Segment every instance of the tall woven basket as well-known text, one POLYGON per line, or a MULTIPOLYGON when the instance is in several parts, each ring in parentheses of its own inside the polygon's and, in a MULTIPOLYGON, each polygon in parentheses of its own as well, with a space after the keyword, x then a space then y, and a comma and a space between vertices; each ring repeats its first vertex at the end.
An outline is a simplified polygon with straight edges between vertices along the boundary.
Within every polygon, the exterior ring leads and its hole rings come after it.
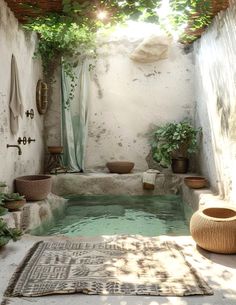
POLYGON ((208 207, 198 211, 194 213, 191 219, 190 224, 190 231, 193 238, 198 245, 202 248, 212 252, 219 253, 229 254, 236 253, 236 208, 220 207, 208 207))

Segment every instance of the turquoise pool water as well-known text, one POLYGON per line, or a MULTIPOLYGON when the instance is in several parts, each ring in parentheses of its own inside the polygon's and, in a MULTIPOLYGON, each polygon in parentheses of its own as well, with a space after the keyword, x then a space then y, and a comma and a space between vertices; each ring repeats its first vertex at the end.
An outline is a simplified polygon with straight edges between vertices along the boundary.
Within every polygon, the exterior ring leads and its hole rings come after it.
POLYGON ((193 212, 188 206, 183 203, 180 197, 172 195, 166 196, 75 196, 69 198, 68 206, 63 217, 57 217, 52 222, 45 224, 33 232, 34 235, 55 235, 62 234, 66 236, 89 236, 104 235, 127 234, 140 234, 146 236, 171 235, 177 236, 182 235, 189 235, 189 219, 193 212))

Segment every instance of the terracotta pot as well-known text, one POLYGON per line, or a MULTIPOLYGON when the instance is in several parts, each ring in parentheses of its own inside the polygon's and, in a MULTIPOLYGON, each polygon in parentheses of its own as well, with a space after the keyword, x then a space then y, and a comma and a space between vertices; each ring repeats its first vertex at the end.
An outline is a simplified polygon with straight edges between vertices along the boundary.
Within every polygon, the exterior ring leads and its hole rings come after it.
POLYGON ((63 146, 48 146, 48 151, 52 154, 58 154, 62 153, 63 149, 63 146))
POLYGON ((227 254, 236 253, 236 209, 232 207, 233 208, 217 207, 207 207, 202 210, 198 210, 198 211, 194 213, 190 221, 190 231, 193 238, 198 245, 202 248, 212 252, 218 253, 222 253, 227 254))
POLYGON ((185 184, 190 188, 197 189, 206 187, 207 183, 207 180, 203 177, 198 177, 192 176, 194 177, 185 177, 184 180, 185 184))
POLYGON ((15 181, 16 190, 20 195, 24 195, 27 201, 33 201, 42 200, 46 198, 51 191, 52 183, 52 177, 48 175, 28 175, 30 176, 25 176, 16 178, 15 181))
POLYGON ((110 172, 111 173, 126 174, 131 172, 131 171, 134 167, 135 163, 127 161, 114 161, 112 162, 108 162, 106 165, 110 172))
POLYGON ((171 166, 173 173, 186 173, 188 170, 189 161, 188 159, 183 157, 178 157, 180 158, 173 158, 172 161, 171 166))
POLYGON ((8 211, 16 211, 23 207, 26 202, 25 198, 24 200, 10 201, 4 203, 4 207, 8 209, 8 211))

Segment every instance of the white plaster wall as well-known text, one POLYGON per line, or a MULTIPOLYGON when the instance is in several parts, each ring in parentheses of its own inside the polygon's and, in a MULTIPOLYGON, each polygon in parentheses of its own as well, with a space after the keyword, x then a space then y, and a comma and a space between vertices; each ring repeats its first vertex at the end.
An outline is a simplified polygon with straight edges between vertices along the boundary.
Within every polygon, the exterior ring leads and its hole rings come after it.
POLYGON ((41 68, 41 63, 33 59, 33 54, 35 49, 36 39, 36 35, 25 34, 22 30, 16 19, 3 0, 0 0, 0 106, 0 181, 6 181, 10 187, 12 187, 13 179, 18 176, 22 175, 39 173, 41 171, 43 162, 43 117, 38 114, 36 107, 35 97, 37 80, 41 77, 42 73, 41 68), (20 126, 17 136, 12 136, 10 132, 9 115, 10 82, 11 62, 12 52, 16 56, 20 78, 20 83, 25 112, 29 109, 33 108, 35 113, 35 118, 31 120, 25 116, 19 121, 20 126), (20 157, 16 148, 6 148, 6 144, 17 144, 17 139, 24 136, 36 139, 35 143, 33 142, 22 147, 22 154, 20 157))
POLYGON ((129 59, 129 55, 134 49, 140 41, 133 42, 125 38, 120 40, 110 40, 109 42, 101 44, 98 50, 98 54, 96 66, 91 77, 92 79, 90 91, 90 111, 89 130, 87 148, 86 168, 95 168, 104 167, 107 161, 114 160, 130 160, 135 162, 135 168, 142 170, 147 169, 146 157, 150 151, 150 147, 147 134, 152 126, 162 124, 168 122, 178 121, 188 117, 192 118, 194 110, 193 77, 193 71, 192 52, 186 54, 181 46, 177 44, 172 44, 169 53, 169 58, 150 64, 143 64, 134 62, 129 59))
POLYGON ((203 127, 203 137, 200 161, 202 173, 206 175, 215 189, 224 198, 236 202, 236 88, 235 84, 236 78, 236 55, 235 51, 236 45, 236 34, 235 30, 236 22, 236 1, 234 0, 230 8, 225 12, 220 13, 215 19, 213 23, 206 33, 202 36, 201 40, 195 44, 196 70, 196 86, 197 102, 196 123, 203 127))

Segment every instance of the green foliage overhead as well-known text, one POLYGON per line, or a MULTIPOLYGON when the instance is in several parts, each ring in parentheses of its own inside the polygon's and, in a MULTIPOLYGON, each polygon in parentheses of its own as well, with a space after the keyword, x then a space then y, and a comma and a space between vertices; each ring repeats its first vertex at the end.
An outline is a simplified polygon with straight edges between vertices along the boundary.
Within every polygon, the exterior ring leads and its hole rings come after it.
MULTIPOLYGON (((158 10, 163 2, 162 0, 138 0, 134 1, 128 0, 106 0, 89 1, 67 0, 62 0, 63 7, 62 12, 35 18, 29 18, 25 27, 38 33, 40 38, 38 49, 36 55, 40 54, 43 60, 45 71, 49 70, 48 64, 57 57, 62 54, 69 57, 73 54, 77 52, 78 46, 82 52, 93 49, 95 40, 94 36, 98 29, 105 26, 108 27, 125 21, 129 19, 151 22, 159 24, 165 28, 165 23, 161 15, 159 16, 158 10), (102 22, 98 20, 97 15, 98 11, 105 11, 108 17, 102 22)), ((183 32, 180 40, 187 42, 191 42, 197 38, 195 31, 205 27, 210 23, 212 16, 212 8, 210 0, 170 0, 170 4, 171 10, 165 18, 173 29, 183 28, 188 25, 188 32, 183 32)), ((39 7, 36 5, 30 4, 31 9, 38 13, 39 7)), ((28 5, 28 2, 22 0, 22 5, 28 5)))
POLYGON ((195 129, 187 120, 177 123, 168 123, 163 126, 159 126, 153 131, 152 140, 152 151, 153 159, 160 164, 165 167, 171 165, 171 160, 176 153, 178 156, 187 157, 187 155, 196 152, 197 148, 197 136, 201 129, 201 128, 195 129))
MULTIPOLYGON (((199 35, 196 31, 209 25, 212 18, 212 13, 211 0, 170 0, 170 5, 171 9, 167 16, 159 16, 158 9, 162 4, 164 0, 138 0, 134 1, 128 0, 99 0, 95 1, 67 0, 62 0, 62 12, 52 13, 45 15, 42 11, 42 16, 35 18, 30 17, 25 25, 26 29, 34 31, 39 34, 39 42, 35 55, 42 58, 44 73, 48 81, 52 81, 55 68, 62 62, 65 71, 71 79, 72 83, 71 92, 75 86, 76 78, 73 71, 73 67, 77 64, 82 55, 95 53, 95 36, 98 30, 102 27, 110 28, 119 23, 124 23, 127 19, 140 20, 159 24, 164 30, 169 31, 166 27, 167 20, 171 28, 176 30, 181 29, 180 41, 186 43, 190 43, 196 39, 199 35), (96 14, 100 11, 105 11, 107 14, 107 18, 100 22, 96 14), (183 30, 188 25, 188 31, 183 30), (63 56, 64 61, 60 61, 63 56)), ((39 15, 40 9, 37 4, 30 4, 30 10, 39 15)), ((22 1, 20 5, 29 5, 29 1, 22 1)))

